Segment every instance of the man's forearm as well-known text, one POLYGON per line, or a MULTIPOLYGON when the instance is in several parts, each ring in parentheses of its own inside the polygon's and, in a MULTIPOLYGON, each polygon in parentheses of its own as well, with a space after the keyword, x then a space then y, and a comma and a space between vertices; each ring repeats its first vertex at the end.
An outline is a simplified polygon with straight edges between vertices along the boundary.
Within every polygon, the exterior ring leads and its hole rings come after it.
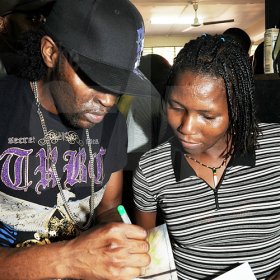
POLYGON ((13 280, 57 279, 61 278, 82 279, 127 280, 140 276, 141 268, 148 265, 150 261, 148 253, 149 249, 149 245, 146 240, 147 234, 145 230, 135 225, 129 225, 122 223, 110 223, 82 233, 77 237, 71 240, 59 242, 41 246, 36 246, 25 248, 0 248, 0 279, 13 280))
POLYGON ((53 243, 48 245, 28 247, 29 248, 0 248, 0 278, 5 280, 18 279, 26 279, 30 280, 37 279, 46 279, 63 278, 66 276, 67 266, 67 262, 65 262, 63 257, 65 249, 64 247, 65 243, 63 240, 63 242, 53 243))

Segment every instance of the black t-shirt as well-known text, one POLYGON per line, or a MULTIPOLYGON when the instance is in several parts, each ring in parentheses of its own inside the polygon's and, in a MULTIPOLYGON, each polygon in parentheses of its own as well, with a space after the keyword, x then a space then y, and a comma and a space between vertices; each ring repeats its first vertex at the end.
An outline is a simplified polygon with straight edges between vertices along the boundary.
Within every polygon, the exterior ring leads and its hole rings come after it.
POLYGON ((0 241, 1 246, 13 246, 23 239, 22 232, 38 232, 46 235, 51 216, 58 212, 60 217, 68 216, 63 205, 63 201, 56 182, 55 174, 49 163, 54 163, 60 180, 64 195, 77 220, 85 221, 89 210, 89 199, 91 192, 91 184, 89 158, 89 145, 91 146, 94 162, 95 206, 100 202, 111 174, 123 168, 126 163, 127 135, 125 120, 114 106, 101 122, 89 130, 90 140, 86 140, 85 130, 66 127, 57 115, 52 114, 40 107, 47 127, 47 135, 44 136, 42 127, 37 110, 37 106, 29 82, 12 76, 6 76, 0 83, 0 104, 1 108, 0 131, 0 170, 1 174, 0 191, 0 214, 2 237, 0 241), (51 144, 51 158, 47 159, 47 150, 46 137, 51 144), (10 231, 16 238, 11 238, 10 231))

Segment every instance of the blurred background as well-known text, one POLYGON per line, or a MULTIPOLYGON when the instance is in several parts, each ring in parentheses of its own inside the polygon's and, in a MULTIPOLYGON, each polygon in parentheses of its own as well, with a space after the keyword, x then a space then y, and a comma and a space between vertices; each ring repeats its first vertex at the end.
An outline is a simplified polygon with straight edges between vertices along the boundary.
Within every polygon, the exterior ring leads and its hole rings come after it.
MULTIPOLYGON (((264 39, 266 15, 269 11, 271 6, 278 5, 278 18, 280 13, 279 2, 278 0, 269 1, 265 0, 202 0, 195 1, 183 0, 170 0, 166 1, 160 0, 132 0, 142 15, 144 19, 146 31, 144 54, 155 53, 163 56, 172 64, 173 59, 184 44, 187 41, 204 33, 215 34, 221 34, 227 29, 233 27, 237 27, 242 29, 247 32, 251 39, 252 43, 250 54, 252 55, 257 47, 264 39)), ((270 14, 276 9, 271 8, 270 14)))

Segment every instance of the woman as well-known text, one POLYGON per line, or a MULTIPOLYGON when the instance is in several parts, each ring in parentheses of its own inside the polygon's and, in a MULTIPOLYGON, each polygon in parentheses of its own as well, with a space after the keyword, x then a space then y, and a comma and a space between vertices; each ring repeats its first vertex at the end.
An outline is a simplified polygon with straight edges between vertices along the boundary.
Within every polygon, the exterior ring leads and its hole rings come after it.
POLYGON ((258 124, 255 117, 254 102, 254 83, 251 65, 247 55, 238 44, 228 37, 204 35, 187 43, 177 56, 171 69, 164 98, 168 121, 174 132, 175 137, 143 155, 136 171, 133 184, 137 223, 147 229, 155 227, 158 208, 168 227, 179 278, 184 280, 197 279, 211 279, 226 272, 239 263, 248 261, 258 279, 272 279, 271 275, 280 265, 280 216, 279 212, 280 190, 280 126, 276 124, 258 124))

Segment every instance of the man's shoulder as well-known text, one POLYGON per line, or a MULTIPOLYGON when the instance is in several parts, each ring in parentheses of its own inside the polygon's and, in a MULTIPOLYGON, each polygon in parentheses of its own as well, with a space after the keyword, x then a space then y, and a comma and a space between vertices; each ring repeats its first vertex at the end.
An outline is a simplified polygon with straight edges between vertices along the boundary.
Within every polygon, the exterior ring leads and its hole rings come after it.
POLYGON ((27 81, 17 77, 13 75, 5 75, 0 78, 0 92, 1 94, 12 91, 19 87, 22 87, 25 83, 26 85, 27 81))
POLYGON ((18 82, 22 80, 22 79, 19 78, 13 75, 4 75, 0 77, 0 84, 9 84, 13 82, 18 82))

